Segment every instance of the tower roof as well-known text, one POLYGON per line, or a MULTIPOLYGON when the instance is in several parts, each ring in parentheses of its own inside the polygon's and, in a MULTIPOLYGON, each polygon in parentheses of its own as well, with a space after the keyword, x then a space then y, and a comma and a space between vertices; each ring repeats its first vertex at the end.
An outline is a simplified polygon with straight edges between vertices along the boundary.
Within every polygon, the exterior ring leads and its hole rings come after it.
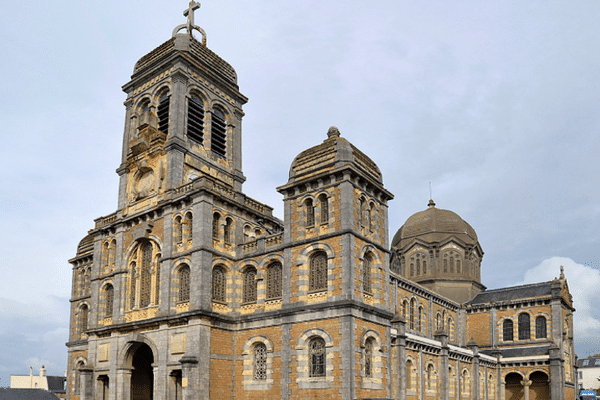
POLYGON ((392 247, 402 248, 412 240, 417 237, 426 242, 442 242, 451 235, 458 238, 467 245, 475 245, 478 241, 475 230, 457 214, 449 210, 440 209, 435 207, 433 200, 430 200, 427 209, 417 213, 408 218, 404 225, 400 228, 394 236, 392 242, 392 247))
POLYGON ((333 125, 328 132, 328 138, 324 140, 322 144, 310 148, 302 152, 293 160, 289 173, 289 180, 294 181, 309 176, 314 173, 337 168, 350 164, 365 174, 379 184, 383 184, 382 175, 378 167, 370 158, 344 138, 342 138, 338 129, 333 125))

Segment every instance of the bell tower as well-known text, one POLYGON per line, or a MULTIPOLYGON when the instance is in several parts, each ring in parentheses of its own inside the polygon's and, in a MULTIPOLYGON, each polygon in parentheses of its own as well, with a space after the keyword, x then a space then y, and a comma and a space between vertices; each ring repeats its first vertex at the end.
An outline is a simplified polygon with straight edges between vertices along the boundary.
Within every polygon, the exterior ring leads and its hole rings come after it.
POLYGON ((120 177, 119 207, 125 214, 155 205, 172 191, 202 176, 209 176, 217 183, 235 191, 241 191, 245 178, 242 171, 241 136, 242 107, 248 99, 240 93, 235 70, 207 47, 205 31, 194 23, 194 13, 201 5, 192 0, 184 14, 188 22, 175 28, 171 39, 140 59, 136 64, 130 81, 122 87, 127 94, 126 113, 121 166, 116 170, 120 177), (200 32, 201 41, 196 40, 192 31, 200 32))

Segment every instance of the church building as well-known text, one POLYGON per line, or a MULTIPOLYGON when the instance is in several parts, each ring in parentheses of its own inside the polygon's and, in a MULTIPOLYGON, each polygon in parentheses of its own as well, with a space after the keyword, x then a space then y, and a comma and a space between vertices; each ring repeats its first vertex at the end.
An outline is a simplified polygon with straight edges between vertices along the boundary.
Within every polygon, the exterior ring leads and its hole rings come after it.
POLYGON ((394 197, 383 185, 383 174, 375 163, 334 127, 324 132, 322 143, 311 143, 292 160, 288 180, 276 189, 283 196, 284 220, 273 216, 273 208, 243 193, 242 136, 243 105, 249 100, 240 92, 235 69, 207 47, 205 32, 193 22, 198 3, 192 1, 184 13, 188 23, 176 27, 170 39, 139 59, 123 90, 127 94, 117 211, 96 219, 71 260, 73 275, 66 398, 73 400, 311 399, 484 400, 574 400, 573 303, 564 274, 549 282, 489 290, 480 281, 484 251, 473 228, 456 213, 438 207, 431 199, 426 208, 410 217, 389 242, 388 203, 394 197))

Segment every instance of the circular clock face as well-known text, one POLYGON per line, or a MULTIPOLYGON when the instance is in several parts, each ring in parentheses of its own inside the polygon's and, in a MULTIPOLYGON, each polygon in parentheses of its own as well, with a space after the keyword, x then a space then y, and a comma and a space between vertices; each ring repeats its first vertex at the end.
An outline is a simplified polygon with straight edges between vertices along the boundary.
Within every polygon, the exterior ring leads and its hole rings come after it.
POLYGON ((136 187, 137 191, 141 196, 148 196, 154 187, 156 179, 154 172, 151 170, 144 173, 138 180, 136 187))

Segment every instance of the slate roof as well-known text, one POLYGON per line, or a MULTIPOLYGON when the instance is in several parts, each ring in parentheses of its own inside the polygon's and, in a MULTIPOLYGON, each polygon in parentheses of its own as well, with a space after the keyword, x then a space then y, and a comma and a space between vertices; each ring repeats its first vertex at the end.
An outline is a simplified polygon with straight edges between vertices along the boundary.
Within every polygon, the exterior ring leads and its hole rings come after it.
POLYGON ((544 297, 551 295, 551 291, 552 281, 540 283, 497 289, 483 291, 475 296, 472 300, 466 303, 468 305, 487 304, 497 302, 508 302, 521 299, 544 297))
POLYGON ((4 388, 0 388, 0 400, 57 400, 58 398, 56 395, 50 392, 43 389, 20 389, 4 388))
MULTIPOLYGON (((544 346, 523 347, 515 348, 500 348, 501 356, 505 358, 522 357, 529 357, 549 354, 549 344, 544 346)), ((485 350, 480 353, 486 354, 492 356, 491 351, 485 350)))
POLYGON ((580 368, 600 368, 600 355, 595 355, 586 358, 580 359, 577 360, 577 366, 580 368), (584 365, 586 360, 588 365, 584 365))
POLYGON ((62 376, 47 376, 48 388, 48 390, 54 393, 66 393, 65 388, 66 377, 62 376))

